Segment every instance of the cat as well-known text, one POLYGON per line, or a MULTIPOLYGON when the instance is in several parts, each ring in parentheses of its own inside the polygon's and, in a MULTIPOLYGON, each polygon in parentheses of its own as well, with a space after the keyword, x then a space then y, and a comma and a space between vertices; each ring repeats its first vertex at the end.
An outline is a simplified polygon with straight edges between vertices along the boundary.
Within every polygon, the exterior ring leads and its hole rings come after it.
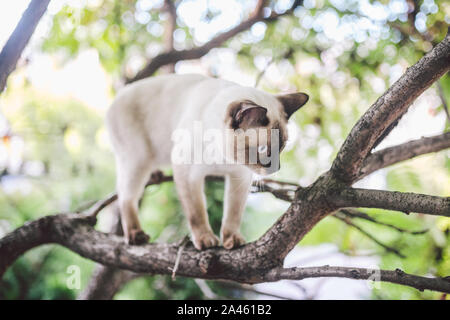
POLYGON ((152 172, 166 165, 172 165, 174 181, 183 210, 186 214, 195 248, 201 250, 219 245, 220 241, 209 225, 204 192, 204 182, 206 175, 225 176, 224 212, 220 234, 223 247, 230 249, 243 245, 245 241, 240 232, 241 219, 254 172, 263 175, 273 173, 279 169, 279 155, 288 138, 286 125, 290 116, 308 101, 308 94, 296 93, 281 95, 272 95, 256 89, 239 85, 229 81, 194 74, 186 75, 171 74, 152 77, 128 85, 121 89, 106 114, 106 125, 115 157, 116 165, 118 201, 123 229, 127 243, 136 245, 149 242, 149 237, 141 228, 138 217, 138 202, 152 172), (198 156, 198 148, 206 147, 216 161, 202 161, 202 155, 198 156), (207 146, 206 141, 194 136, 199 130, 217 138, 207 146), (195 160, 192 155, 180 154, 180 150, 189 153, 193 151, 195 160))

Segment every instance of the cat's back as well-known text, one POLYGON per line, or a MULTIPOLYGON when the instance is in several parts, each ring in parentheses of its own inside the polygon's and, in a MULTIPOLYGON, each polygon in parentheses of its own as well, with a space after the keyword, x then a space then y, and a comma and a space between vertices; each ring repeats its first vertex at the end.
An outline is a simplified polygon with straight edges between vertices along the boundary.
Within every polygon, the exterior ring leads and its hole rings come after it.
POLYGON ((183 108, 192 103, 196 105, 207 97, 215 94, 223 88, 234 84, 222 79, 213 78, 197 74, 169 74, 167 75, 161 75, 144 79, 128 85, 119 91, 112 106, 119 105, 128 110, 131 108, 138 108, 143 110, 150 109, 154 112, 158 112, 158 109, 165 109, 169 108, 174 112, 178 107, 183 108))
POLYGON ((134 141, 139 137, 145 137, 147 146, 161 146, 157 152, 158 158, 153 161, 164 163, 170 159, 171 134, 182 122, 201 119, 205 109, 213 96, 223 88, 233 84, 226 81, 195 74, 177 75, 163 75, 141 80, 127 86, 120 90, 106 115, 106 125, 114 147, 118 150, 134 141), (165 147, 161 148, 162 142, 165 147))
POLYGON ((138 90, 142 89, 149 90, 162 90, 160 89, 168 90, 176 88, 183 90, 187 89, 191 86, 195 85, 200 82, 207 80, 211 78, 198 74, 168 74, 164 75, 160 75, 140 80, 127 86, 128 87, 133 90, 134 89, 138 90))
POLYGON ((204 84, 208 84, 214 86, 224 81, 222 80, 213 78, 198 74, 169 74, 165 75, 161 75, 144 79, 126 86, 120 93, 122 95, 131 95, 135 98, 141 95, 144 99, 150 96, 154 99, 174 99, 178 96, 182 96, 187 93, 188 93, 201 83, 204 84))

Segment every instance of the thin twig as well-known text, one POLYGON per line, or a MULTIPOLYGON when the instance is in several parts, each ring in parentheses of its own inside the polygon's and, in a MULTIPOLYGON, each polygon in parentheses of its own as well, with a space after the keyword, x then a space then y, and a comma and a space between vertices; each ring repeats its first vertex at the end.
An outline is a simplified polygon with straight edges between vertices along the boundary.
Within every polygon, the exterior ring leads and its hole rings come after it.
POLYGON ((255 82, 254 87, 257 88, 260 81, 263 77, 267 70, 273 63, 279 59, 287 59, 292 56, 292 55, 294 52, 293 48, 290 48, 279 57, 281 58, 276 58, 272 56, 266 65, 263 70, 260 71, 255 80, 255 82))
POLYGON ((176 258, 174 266, 172 270, 172 274, 171 276, 172 280, 175 280, 176 278, 176 272, 177 272, 181 257, 184 247, 185 247, 189 240, 189 236, 185 236, 181 242, 178 249, 176 258))
MULTIPOLYGON (((293 183, 273 180, 271 179, 261 179, 253 182, 252 186, 257 189, 250 190, 253 192, 269 192, 281 200, 292 201, 293 197, 293 192, 300 187, 293 183), (284 187, 284 189, 280 188, 280 189, 271 187, 267 184, 272 184, 284 187), (287 187, 292 187, 289 189, 285 188, 287 187)), ((93 219, 95 219, 99 212, 118 199, 117 193, 113 193, 105 198, 98 201, 84 212, 83 215, 87 216, 93 219)), ((150 180, 147 182, 146 187, 159 184, 166 182, 173 182, 173 176, 165 175, 159 170, 152 173, 150 180)), ((223 177, 219 176, 208 176, 206 181, 224 181, 223 177)), ((74 211, 80 212, 85 210, 86 204, 74 211)))
POLYGON ((443 105, 443 107, 447 117, 447 119, 450 123, 450 115, 447 102, 446 100, 442 86, 439 80, 435 83, 437 84, 439 96, 441 101, 443 105))
POLYGON ((425 229, 417 231, 412 231, 397 227, 397 226, 387 223, 379 221, 371 217, 367 214, 356 210, 350 209, 341 209, 340 212, 350 217, 351 218, 358 218, 362 219, 381 225, 389 227, 403 233, 408 233, 414 235, 419 235, 428 232, 428 229, 425 229))
POLYGON ((273 10, 269 16, 264 16, 264 8, 268 4, 268 0, 258 0, 254 10, 249 17, 234 27, 217 35, 207 42, 200 46, 185 50, 173 50, 162 53, 156 56, 147 63, 146 66, 133 77, 126 80, 126 83, 130 83, 153 75, 159 68, 165 65, 173 64, 179 61, 198 59, 207 54, 211 49, 219 47, 227 41, 238 34, 251 28, 256 23, 262 21, 267 23, 271 23, 284 16, 291 15, 298 6, 302 5, 303 1, 301 0, 294 0, 290 8, 283 12, 279 13, 273 10))
POLYGON ((396 249, 389 246, 383 243, 366 231, 352 222, 349 218, 345 216, 339 215, 339 212, 336 212, 333 216, 338 219, 342 221, 348 225, 356 229, 376 243, 387 251, 393 253, 402 258, 407 258, 403 254, 396 249))

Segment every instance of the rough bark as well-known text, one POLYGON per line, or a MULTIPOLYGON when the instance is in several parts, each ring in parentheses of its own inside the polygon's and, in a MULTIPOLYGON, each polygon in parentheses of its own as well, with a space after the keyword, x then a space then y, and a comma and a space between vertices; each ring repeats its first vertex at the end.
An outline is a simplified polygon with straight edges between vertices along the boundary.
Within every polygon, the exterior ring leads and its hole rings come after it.
POLYGON ((24 49, 28 43, 36 27, 46 10, 50 0, 32 0, 15 29, 0 53, 0 94, 4 89, 9 75, 13 72, 20 57, 24 49))
POLYGON ((333 195, 335 199, 334 204, 339 207, 355 207, 376 208, 399 211, 403 212, 408 214, 412 212, 444 216, 450 217, 450 197, 439 197, 413 193, 408 193, 389 191, 352 188, 345 188, 337 195, 333 195))
MULTIPOLYGON (((101 264, 97 264, 85 289, 81 292, 77 298, 79 300, 111 300, 114 296, 121 288, 127 282, 138 276, 137 274, 129 271, 116 268, 115 267, 105 266, 101 264)), ((120 218, 120 212, 116 202, 112 208, 115 218, 110 227, 110 233, 120 236, 123 235, 120 218)))
MULTIPOLYGON (((276 281, 284 279, 299 280, 311 277, 342 277, 354 279, 371 279, 375 281, 386 281, 410 286, 421 290, 428 289, 450 293, 450 282, 448 278, 428 278, 406 274, 400 270, 390 271, 355 268, 333 267, 328 266, 304 268, 286 268, 278 267, 265 269, 255 268, 264 257, 258 256, 255 243, 250 243, 238 249, 230 250, 219 248, 198 251, 190 244, 184 248, 177 275, 197 278, 231 280, 250 284, 262 282, 276 281), (378 279, 376 273, 381 275, 378 279)), ((142 246, 130 246, 125 243, 122 238, 114 235, 109 235, 96 231, 87 218, 77 214, 60 214, 42 218, 31 223, 24 229, 19 228, 10 234, 9 239, 23 243, 22 250, 33 247, 32 234, 41 233, 41 227, 49 237, 42 238, 45 243, 57 243, 79 254, 84 257, 106 265, 139 273, 171 274, 176 258, 178 250, 178 244, 149 244, 142 246)), ((4 258, 0 262, 0 275, 5 269, 6 265, 12 262, 9 257, 4 255, 4 243, 0 243, 0 252, 4 258)))
POLYGON ((369 269, 348 267, 335 267, 326 265, 326 266, 300 268, 278 269, 272 270, 266 277, 265 281, 276 281, 281 278, 283 279, 298 280, 307 278, 328 277, 342 277, 362 280, 383 281, 410 286, 422 291, 425 289, 446 292, 450 291, 450 280, 446 278, 437 278, 421 277, 404 273, 401 269, 392 270, 369 269))

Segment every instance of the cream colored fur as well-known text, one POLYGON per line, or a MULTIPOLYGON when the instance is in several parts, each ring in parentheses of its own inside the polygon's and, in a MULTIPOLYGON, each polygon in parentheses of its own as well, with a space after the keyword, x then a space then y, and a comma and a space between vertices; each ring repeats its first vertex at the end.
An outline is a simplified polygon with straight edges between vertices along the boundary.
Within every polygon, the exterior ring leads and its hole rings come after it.
MULTIPOLYGON (((196 75, 163 75, 142 80, 127 86, 120 91, 107 114, 106 121, 116 160, 118 198, 124 232, 127 240, 132 243, 138 243, 136 236, 142 232, 138 218, 138 203, 151 172, 171 164, 171 154, 173 146, 172 133, 181 128, 192 131, 194 121, 200 121, 204 128, 226 129, 230 103, 235 101, 248 100, 267 109, 267 115, 271 123, 279 122, 283 131, 287 121, 282 105, 277 97, 249 87, 244 87, 228 81, 196 75)), ((221 230, 221 239, 225 248, 232 248, 243 244, 244 240, 239 231, 241 219, 252 178, 253 172, 247 166, 235 164, 208 165, 204 164, 178 165, 173 164, 172 168, 178 194, 189 223, 195 247, 201 249, 219 245, 219 240, 213 233, 209 224, 204 193, 204 180, 207 175, 221 175, 225 177, 225 189, 224 212, 221 230)))

